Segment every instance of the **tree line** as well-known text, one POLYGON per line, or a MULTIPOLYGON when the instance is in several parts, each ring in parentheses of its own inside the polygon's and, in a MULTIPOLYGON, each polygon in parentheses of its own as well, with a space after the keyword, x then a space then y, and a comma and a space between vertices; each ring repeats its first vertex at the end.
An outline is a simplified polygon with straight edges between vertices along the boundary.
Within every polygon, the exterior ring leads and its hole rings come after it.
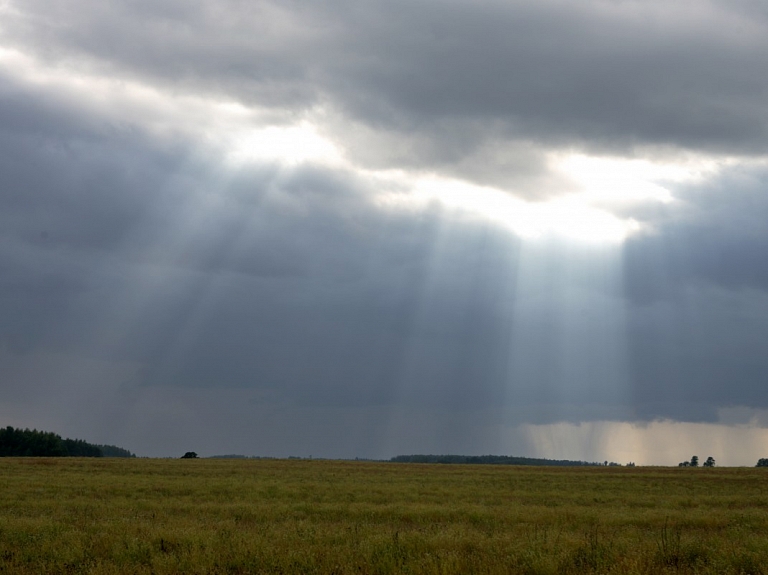
POLYGON ((598 466, 604 464, 583 461, 557 460, 538 458, 492 455, 471 456, 461 455, 399 455, 390 459, 390 461, 400 463, 430 463, 453 464, 479 464, 512 465, 551 466, 598 466))
POLYGON ((136 457, 130 451, 116 446, 91 444, 83 440, 63 438, 52 432, 24 429, 17 429, 10 426, 0 429, 0 457, 121 457, 136 457))

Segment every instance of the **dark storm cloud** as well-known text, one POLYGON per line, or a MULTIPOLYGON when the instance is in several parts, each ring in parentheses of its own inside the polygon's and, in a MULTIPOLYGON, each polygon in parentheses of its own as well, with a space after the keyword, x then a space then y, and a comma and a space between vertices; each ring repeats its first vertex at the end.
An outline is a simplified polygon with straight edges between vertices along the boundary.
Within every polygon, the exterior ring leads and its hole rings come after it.
POLYGON ((636 309, 629 325, 629 340, 632 357, 631 365, 634 385, 633 402, 640 418, 670 418, 681 421, 717 421, 720 408, 743 406, 766 410, 768 403, 765 396, 765 376, 768 364, 762 351, 768 341, 768 331, 765 326, 768 318, 768 297, 763 293, 748 292, 736 295, 713 289, 691 289, 685 296, 668 302, 636 309))
POLYGON ((677 188, 674 202, 656 207, 650 214, 640 215, 639 220, 647 219, 651 227, 649 234, 640 234, 629 239, 624 248, 626 259, 625 271, 628 294, 637 302, 645 303, 669 296, 668 290, 683 290, 691 287, 712 285, 729 290, 749 290, 768 291, 768 268, 765 264, 764 255, 768 249, 768 229, 765 225, 765 216, 768 212, 768 173, 764 167, 737 167, 723 170, 721 174, 707 182, 677 188))
POLYGON ((512 145, 520 155, 525 148, 534 161, 541 145, 612 153, 662 145, 717 153, 762 154, 768 138, 763 99, 768 83, 768 18, 758 2, 662 2, 363 2, 331 1, 302 6, 286 2, 239 3, 113 2, 106 4, 90 0, 61 4, 34 0, 13 5, 3 35, 64 68, 130 76, 175 89, 206 93, 297 113, 323 107, 329 113, 327 129, 348 146, 351 155, 376 165, 440 168, 479 181, 503 184, 522 195, 540 195, 542 188, 519 182, 523 164, 480 151, 512 145))
POLYGON ((746 406, 768 409, 765 387, 768 360, 762 351, 768 343, 768 267, 764 256, 768 251, 768 229, 764 224, 768 210, 768 175, 764 167, 738 167, 724 171, 717 179, 676 192, 679 199, 655 213, 653 233, 632 238, 626 243, 624 277, 631 310, 629 333, 636 404, 640 417, 668 417, 680 420, 716 420, 719 407, 746 406))

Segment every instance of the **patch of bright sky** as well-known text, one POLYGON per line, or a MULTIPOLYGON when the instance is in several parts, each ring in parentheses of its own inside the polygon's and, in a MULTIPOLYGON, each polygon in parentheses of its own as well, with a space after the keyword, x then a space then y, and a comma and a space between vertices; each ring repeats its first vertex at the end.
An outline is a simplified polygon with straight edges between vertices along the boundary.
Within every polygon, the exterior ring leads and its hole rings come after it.
POLYGON ((756 462, 755 455, 762 453, 768 439, 768 429, 754 425, 731 425, 719 423, 693 423, 668 421, 641 423, 602 421, 578 423, 560 423, 544 425, 525 425, 521 427, 537 456, 555 459, 580 459, 590 461, 613 461, 624 464, 632 461, 639 465, 676 465, 680 462, 689 460, 696 454, 701 462, 711 455, 720 466, 754 466, 756 462))
POLYGON ((553 235, 586 242, 620 242, 639 227, 633 220, 623 220, 604 210, 594 208, 573 194, 545 202, 527 202, 498 189, 478 186, 466 182, 435 177, 424 177, 416 180, 413 187, 413 200, 424 202, 436 200, 448 208, 473 213, 486 219, 508 227, 523 238, 532 239, 547 235, 553 235))
POLYGON ((711 176, 718 170, 719 164, 710 159, 704 158, 684 159, 676 162, 590 156, 579 154, 570 154, 555 157, 552 163, 554 169, 573 181, 579 190, 576 195, 584 202, 606 204, 622 204, 646 201, 655 201, 666 203, 673 201, 672 192, 662 184, 673 184, 699 180, 711 176))
POLYGON ((296 125, 280 126, 270 126, 265 128, 248 130, 233 138, 229 146, 228 159, 236 164, 243 164, 252 161, 277 161, 291 165, 307 162, 317 162, 327 165, 338 166, 343 163, 343 157, 338 148, 329 140, 321 136, 313 125, 306 120, 296 125))
POLYGON ((642 227, 632 218, 622 218, 612 213, 610 209, 643 202, 672 202, 673 196, 667 185, 699 180, 715 174, 720 164, 708 159, 698 159, 675 162, 661 162, 644 159, 630 159, 589 156, 581 154, 553 155, 551 169, 575 184, 575 190, 543 202, 527 202, 499 189, 477 186, 463 181, 446 179, 434 176, 420 178, 415 181, 413 199, 421 202, 436 200, 447 207, 473 213, 506 226, 525 239, 533 239, 545 236, 555 236, 587 243, 619 243, 642 227))

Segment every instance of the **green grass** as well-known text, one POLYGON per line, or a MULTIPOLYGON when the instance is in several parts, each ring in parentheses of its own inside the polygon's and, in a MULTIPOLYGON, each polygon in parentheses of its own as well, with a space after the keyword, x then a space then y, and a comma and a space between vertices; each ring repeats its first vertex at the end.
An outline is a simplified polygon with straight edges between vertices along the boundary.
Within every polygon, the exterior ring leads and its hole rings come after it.
POLYGON ((405 464, 292 460, 61 459, 0 459, 0 571, 12 573, 478 573, 768 573, 768 469, 572 468, 405 464))

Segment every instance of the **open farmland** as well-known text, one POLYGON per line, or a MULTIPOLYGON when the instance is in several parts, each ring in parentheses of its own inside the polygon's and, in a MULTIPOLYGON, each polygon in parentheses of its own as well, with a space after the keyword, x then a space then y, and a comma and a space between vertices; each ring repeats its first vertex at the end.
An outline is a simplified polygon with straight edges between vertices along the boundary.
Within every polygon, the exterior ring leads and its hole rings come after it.
POLYGON ((574 468, 406 464, 294 460, 28 459, 0 459, 0 571, 14 573, 473 573, 768 573, 768 472, 758 469, 574 468))

